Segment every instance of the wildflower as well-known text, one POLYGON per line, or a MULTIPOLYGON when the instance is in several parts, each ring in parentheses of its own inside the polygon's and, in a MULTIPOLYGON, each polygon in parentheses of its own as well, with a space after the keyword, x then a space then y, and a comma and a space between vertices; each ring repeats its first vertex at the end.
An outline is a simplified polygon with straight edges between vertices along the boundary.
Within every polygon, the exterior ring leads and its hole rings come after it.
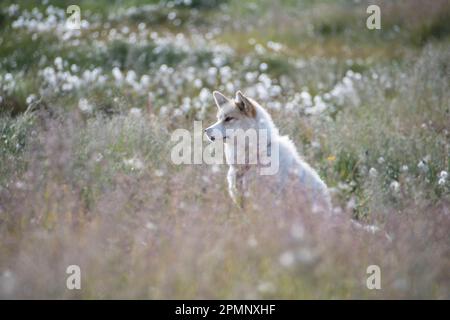
POLYGON ((99 162, 103 159, 103 155, 100 153, 98 153, 95 157, 95 162, 99 162))
POLYGON ((327 160, 331 162, 335 161, 336 160, 336 156, 332 155, 331 155, 327 157, 327 160))
POLYGON ((114 67, 112 71, 113 76, 117 83, 120 83, 122 81, 123 77, 122 73, 118 67, 114 67))
POLYGON ((13 81, 13 77, 11 73, 6 73, 4 77, 5 82, 11 82, 13 81))
POLYGON ((312 107, 306 108, 305 111, 306 114, 312 114, 310 115, 318 114, 322 112, 327 109, 327 104, 322 100, 321 96, 315 96, 313 100, 314 100, 314 106, 312 107))
POLYGON ((142 75, 140 81, 140 83, 141 87, 145 87, 144 88, 149 86, 150 84, 151 79, 150 76, 146 75, 142 75))
POLYGON ((26 99, 26 102, 28 105, 32 103, 36 100, 36 96, 33 94, 29 95, 26 99))
POLYGON ((142 112, 141 109, 134 107, 129 110, 129 115, 135 117, 140 117, 142 116, 142 112))
POLYGON ((449 174, 445 171, 441 171, 439 175, 438 185, 439 184, 441 186, 445 185, 448 175, 449 174))
POLYGON ((217 165, 212 165, 211 167, 211 171, 214 173, 216 173, 220 172, 220 167, 217 165))
POLYGON ((75 64, 72 64, 70 68, 70 70, 74 73, 78 72, 79 71, 79 67, 75 64))
POLYGON ((136 75, 135 71, 131 70, 129 70, 126 75, 126 81, 128 84, 133 85, 136 81, 136 75))
POLYGON ((279 260, 280 264, 284 267, 290 267, 294 264, 295 260, 295 258, 291 251, 286 251, 280 255, 279 260))
POLYGON ((138 29, 141 31, 145 29, 146 28, 146 24, 142 22, 138 24, 138 29))
POLYGON ((301 248, 297 253, 297 260, 303 263, 308 264, 306 263, 311 263, 315 258, 314 254, 310 250, 306 248, 301 248))
POLYGON ((267 42, 267 47, 271 49, 276 52, 280 51, 282 48, 283 47, 282 44, 276 42, 270 41, 267 42))
POLYGON ((146 223, 145 226, 148 230, 152 230, 152 231, 157 229, 156 225, 153 223, 149 221, 149 222, 146 223))
POLYGON ((93 109, 92 105, 90 103, 89 105, 89 101, 83 98, 79 100, 78 107, 82 112, 87 113, 92 113, 93 109))
POLYGON ((293 224, 290 231, 291 235, 294 239, 298 239, 298 240, 303 238, 304 236, 304 229, 302 225, 298 224, 293 224))
POLYGON ((262 55, 266 52, 266 49, 260 44, 256 44, 254 48, 255 48, 256 53, 262 55))
POLYGON ((9 270, 4 270, 0 276, 0 289, 2 293, 8 294, 12 294, 17 283, 16 278, 16 276, 9 270))
POLYGON ((269 68, 268 67, 267 63, 261 63, 259 67, 259 68, 261 71, 265 71, 269 68))
POLYGON ((256 239, 252 234, 248 239, 247 244, 248 242, 249 247, 253 248, 257 246, 258 245, 258 241, 256 239))
POLYGON ((275 291, 275 287, 272 283, 268 282, 262 282, 258 284, 257 290, 262 293, 271 293, 275 291))
POLYGON ((168 14, 168 18, 169 20, 173 20, 175 19, 177 14, 175 14, 177 13, 173 11, 168 14))
POLYGON ((356 201, 354 197, 351 197, 349 201, 348 201, 346 205, 346 209, 351 210, 355 209, 357 206, 357 205, 356 201))
POLYGON ((398 192, 400 188, 400 186, 399 182, 394 180, 394 181, 391 182, 390 186, 390 190, 394 192, 398 192))
POLYGON ((194 82, 194 86, 197 88, 201 88, 203 84, 201 79, 195 79, 194 82))
POLYGON ((164 176, 164 172, 161 170, 155 170, 155 172, 154 172, 157 177, 161 177, 164 176))
POLYGON ((425 172, 429 171, 428 170, 428 167, 425 161, 423 160, 422 160, 418 163, 417 167, 418 167, 420 171, 425 172))
POLYGON ((133 170, 139 170, 143 169, 144 165, 142 161, 136 157, 132 157, 134 158, 126 159, 124 160, 124 164, 129 167, 133 170))

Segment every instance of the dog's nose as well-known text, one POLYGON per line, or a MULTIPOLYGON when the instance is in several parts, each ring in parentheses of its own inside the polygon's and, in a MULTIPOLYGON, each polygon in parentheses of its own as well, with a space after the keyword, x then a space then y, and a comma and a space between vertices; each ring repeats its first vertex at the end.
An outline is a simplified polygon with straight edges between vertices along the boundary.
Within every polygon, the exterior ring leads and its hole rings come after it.
POLYGON ((216 137, 212 136, 209 138, 213 141, 216 139, 214 138, 216 137))

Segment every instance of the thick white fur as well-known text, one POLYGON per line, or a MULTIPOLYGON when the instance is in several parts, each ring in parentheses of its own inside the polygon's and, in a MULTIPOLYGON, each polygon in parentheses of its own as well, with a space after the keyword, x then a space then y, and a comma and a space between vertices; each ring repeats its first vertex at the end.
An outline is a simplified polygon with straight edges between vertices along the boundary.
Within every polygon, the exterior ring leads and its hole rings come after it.
MULTIPOLYGON (((286 191, 285 187, 296 188, 312 205, 313 212, 317 210, 331 212, 331 203, 327 186, 312 167, 300 158, 293 142, 286 136, 280 136, 278 130, 274 124, 270 115, 256 101, 244 96, 239 90, 234 101, 215 91, 214 98, 219 109, 217 122, 204 131, 211 140, 215 140, 215 131, 225 137, 225 131, 240 129, 246 130, 252 128, 257 130, 264 129, 268 131, 268 145, 264 147, 258 146, 258 159, 265 153, 278 150, 278 171, 272 176, 263 176, 270 179, 270 186, 275 192, 282 193, 286 191), (227 122, 223 120, 232 115, 233 120, 227 122), (240 110, 237 106, 240 102, 245 110, 240 110)), ((232 160, 235 153, 235 145, 229 143, 231 136, 224 140, 226 158, 229 168, 227 177, 230 196, 239 206, 243 207, 243 196, 246 190, 246 182, 251 176, 256 179, 263 178, 260 174, 249 174, 255 169, 260 172, 262 166, 259 162, 255 164, 235 164, 232 160)))

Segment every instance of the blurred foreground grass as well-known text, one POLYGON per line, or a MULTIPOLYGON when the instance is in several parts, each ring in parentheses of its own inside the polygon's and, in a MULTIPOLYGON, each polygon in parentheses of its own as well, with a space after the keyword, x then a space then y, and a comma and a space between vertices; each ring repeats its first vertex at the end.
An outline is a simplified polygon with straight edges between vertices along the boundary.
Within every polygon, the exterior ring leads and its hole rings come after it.
POLYGON ((80 31, 67 30, 64 23, 69 1, 18 2, 2 1, 0 15, 0 298, 444 298, 450 298, 449 249, 450 92, 449 1, 375 1, 381 8, 382 30, 368 30, 365 26, 367 1, 135 1, 79 1, 82 21, 80 31), (170 161, 170 133, 178 127, 193 129, 193 119, 211 123, 215 113, 211 92, 217 88, 231 96, 239 88, 268 108, 282 134, 288 134, 295 142, 302 156, 314 166, 332 189, 335 203, 345 219, 337 226, 301 210, 301 205, 293 200, 281 209, 268 195, 266 204, 256 203, 239 213, 226 195, 225 166, 174 166, 170 161), (350 230, 349 217, 376 224, 391 235, 392 241, 350 230), (70 263, 82 266, 82 290, 75 292, 65 289, 65 269, 70 263), (382 270, 382 291, 369 291, 365 286, 367 265, 378 264, 382 270))

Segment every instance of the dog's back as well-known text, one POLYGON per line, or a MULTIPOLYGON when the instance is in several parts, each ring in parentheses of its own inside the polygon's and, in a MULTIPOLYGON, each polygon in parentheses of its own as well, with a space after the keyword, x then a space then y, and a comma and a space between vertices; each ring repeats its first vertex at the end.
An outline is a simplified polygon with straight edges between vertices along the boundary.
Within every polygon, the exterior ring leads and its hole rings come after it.
POLYGON ((271 143, 278 143, 279 153, 279 170, 276 176, 277 182, 278 192, 289 194, 295 193, 297 197, 311 204, 313 211, 317 210, 331 212, 331 202, 329 192, 327 186, 314 169, 298 155, 296 148, 292 141, 286 136, 279 136, 271 143))

